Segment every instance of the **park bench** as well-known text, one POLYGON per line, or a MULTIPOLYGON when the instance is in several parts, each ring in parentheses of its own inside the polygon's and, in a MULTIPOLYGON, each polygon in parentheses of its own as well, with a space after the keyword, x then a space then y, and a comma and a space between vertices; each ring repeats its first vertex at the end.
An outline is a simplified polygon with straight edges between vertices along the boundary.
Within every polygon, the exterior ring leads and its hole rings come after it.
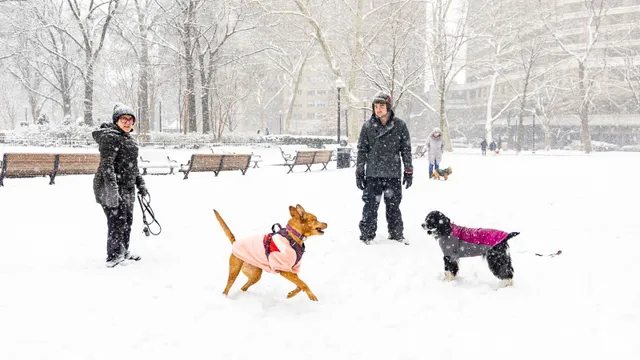
POLYGON ((285 161, 285 165, 290 166, 291 164, 294 160, 296 155, 296 151, 303 150, 307 150, 309 149, 307 145, 280 145, 279 148, 281 152, 281 155, 284 161, 285 161))
POLYGON ((422 144, 423 145, 417 145, 412 155, 413 158, 420 158, 424 156, 427 150, 426 145, 422 144))
POLYGON ((49 176, 50 180, 50 184, 53 184, 53 179, 56 162, 56 154, 28 153, 5 153, 3 156, 2 167, 0 173, 0 186, 4 186, 3 182, 5 178, 19 178, 43 176, 49 176))
POLYGON ((185 173, 184 179, 187 179, 190 172, 213 172, 217 177, 220 171, 225 171, 240 170, 244 176, 249 167, 251 156, 250 154, 193 154, 187 164, 182 164, 179 171, 185 173))
POLYGON ((246 146, 236 146, 228 147, 212 146, 211 149, 212 153, 217 154, 239 154, 243 155, 247 154, 251 154, 251 158, 250 162, 253 164, 252 168, 259 168, 259 163, 263 161, 262 157, 258 154, 254 154, 251 148, 246 146))
POLYGON ((179 166, 176 160, 172 160, 166 153, 158 152, 151 152, 151 151, 140 155, 139 160, 138 167, 142 169, 143 171, 142 175, 147 175, 149 169, 168 169, 170 172, 162 174, 174 174, 174 169, 179 167, 179 166))
POLYGON ((287 174, 292 172, 294 167, 297 165, 307 165, 305 172, 310 171, 313 164, 322 164, 323 166, 321 170, 326 170, 327 165, 331 160, 332 150, 298 150, 291 164, 286 164, 289 166, 289 170, 287 174))
POLYGON ((99 166, 100 158, 99 154, 61 154, 39 153, 4 153, 0 174, 0 186, 4 186, 3 182, 5 178, 21 178, 43 176, 49 176, 51 185, 55 184, 55 178, 57 175, 88 174, 94 174, 99 166))

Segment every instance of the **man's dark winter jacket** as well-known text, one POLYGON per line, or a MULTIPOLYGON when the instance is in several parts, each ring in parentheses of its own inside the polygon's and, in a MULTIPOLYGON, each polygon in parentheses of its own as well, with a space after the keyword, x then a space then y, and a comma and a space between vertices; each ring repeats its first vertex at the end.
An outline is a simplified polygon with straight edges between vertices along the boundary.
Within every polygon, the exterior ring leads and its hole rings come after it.
POLYGON ((393 178, 401 178, 402 172, 400 159, 403 162, 405 171, 413 171, 412 163, 411 144, 410 135, 405 122, 397 117, 396 118, 391 110, 388 115, 390 119, 384 127, 379 119, 374 115, 362 125, 358 143, 358 154, 357 158, 356 171, 365 171, 366 177, 393 178))
POLYGON ((139 173, 138 162, 138 147, 136 141, 130 134, 123 131, 114 123, 103 123, 100 128, 92 133, 94 140, 99 144, 100 159, 100 164, 95 175, 93 184, 95 197, 97 202, 102 205, 106 205, 106 201, 107 196, 113 196, 118 193, 122 199, 132 204, 135 200, 135 186, 144 186, 144 181, 142 177, 139 173))

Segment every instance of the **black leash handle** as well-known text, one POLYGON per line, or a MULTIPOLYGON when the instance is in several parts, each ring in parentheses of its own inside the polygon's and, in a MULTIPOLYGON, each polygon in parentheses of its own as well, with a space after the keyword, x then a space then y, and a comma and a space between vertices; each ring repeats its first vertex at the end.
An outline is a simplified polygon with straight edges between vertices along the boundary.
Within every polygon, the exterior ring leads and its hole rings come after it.
POLYGON ((146 196, 141 196, 139 192, 137 196, 141 206, 142 215, 143 219, 143 222, 145 226, 143 229, 145 236, 153 235, 156 236, 160 234, 162 230, 162 228, 155 217, 155 215, 150 205, 151 195, 147 192, 146 196), (157 224, 158 229, 159 227, 157 234, 150 230, 150 225, 155 224, 153 223, 157 224), (149 214, 152 220, 151 222, 148 222, 146 216, 147 212, 149 214))

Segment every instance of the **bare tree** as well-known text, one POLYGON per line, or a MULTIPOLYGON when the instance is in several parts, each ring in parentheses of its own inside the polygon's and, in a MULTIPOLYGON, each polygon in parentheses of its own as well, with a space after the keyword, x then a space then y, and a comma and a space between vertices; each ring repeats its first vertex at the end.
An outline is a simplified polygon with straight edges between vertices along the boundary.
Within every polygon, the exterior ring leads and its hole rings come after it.
MULTIPOLYGON (((462 59, 466 50, 466 44, 470 38, 469 29, 469 15, 470 5, 469 0, 435 0, 427 5, 427 23, 432 25, 428 27, 426 41, 426 57, 429 63, 428 70, 429 84, 434 86, 437 96, 437 102, 436 109, 446 151, 452 151, 452 146, 448 129, 449 127, 446 111, 446 101, 448 92, 456 77, 464 68, 467 64, 466 59, 462 59)), ((475 4, 477 12, 484 4, 475 4)))
MULTIPOLYGON (((38 73, 36 69, 25 59, 36 59, 38 56, 32 47, 30 51, 24 51, 22 54, 26 55, 28 52, 32 56, 19 56, 14 58, 14 68, 8 68, 9 71, 23 86, 27 91, 28 101, 32 117, 34 124, 39 117, 42 109, 49 95, 42 96, 39 94, 44 94, 43 83, 43 79, 38 73)), ((25 39, 23 44, 29 44, 29 41, 25 39)))
POLYGON ((514 78, 513 74, 516 67, 512 58, 513 54, 516 50, 517 36, 523 26, 521 14, 517 11, 518 7, 510 1, 503 1, 492 5, 481 8, 477 16, 491 20, 484 24, 479 24, 481 28, 475 29, 476 34, 475 38, 469 41, 469 48, 474 47, 476 52, 481 51, 485 54, 491 54, 476 61, 469 61, 467 66, 472 78, 483 84, 488 82, 488 91, 485 114, 485 139, 489 144, 493 138, 492 128, 494 122, 503 116, 503 115, 519 97, 519 92, 513 84, 514 78))
POLYGON ((309 62, 314 60, 319 54, 316 39, 304 35, 304 30, 306 26, 298 24, 293 17, 285 17, 269 26, 265 37, 270 39, 271 49, 263 54, 273 67, 281 74, 280 78, 284 86, 281 90, 288 89, 288 92, 282 92, 283 96, 288 93, 288 97, 281 106, 279 113, 283 111, 284 119, 283 123, 278 125, 284 133, 288 133, 291 127, 294 110, 303 76, 309 62), (286 32, 279 30, 283 28, 288 28, 286 32))
POLYGON ((119 34, 122 40, 128 43, 136 58, 138 70, 137 75, 137 83, 135 91, 141 124, 141 132, 144 134, 148 133, 151 128, 151 116, 153 107, 151 87, 159 80, 154 77, 153 66, 151 55, 156 49, 156 45, 153 41, 153 35, 155 32, 162 14, 156 0, 134 0, 133 5, 133 18, 136 20, 131 23, 130 18, 122 19, 115 18, 113 30, 119 34))
POLYGON ((571 90, 567 88, 562 84, 567 80, 559 76, 557 77, 552 77, 550 81, 541 86, 535 97, 535 107, 537 115, 539 115, 540 122, 545 134, 545 150, 551 149, 552 133, 552 124, 558 114, 561 114, 568 111, 567 97, 562 96, 571 90))
POLYGON ((245 89, 238 80, 237 72, 233 71, 216 70, 213 76, 212 83, 212 111, 214 120, 215 138, 221 138, 225 130, 232 132, 236 129, 241 121, 247 114, 241 110, 241 105, 246 99, 250 93, 250 89, 245 89))
POLYGON ((592 150, 589 123, 589 117, 591 98, 591 91, 593 87, 592 75, 589 71, 588 63, 594 51, 595 46, 601 36, 603 22, 609 8, 612 4, 606 0, 583 0, 583 11, 586 16, 574 19, 570 26, 577 29, 576 23, 580 24, 584 34, 578 41, 571 42, 571 36, 562 35, 561 22, 561 15, 555 3, 545 0, 538 1, 548 11, 543 17, 544 24, 559 46, 577 65, 577 79, 579 91, 579 108, 578 112, 581 124, 581 135, 584 151, 589 154, 592 150))
POLYGON ((223 51, 230 41, 245 32, 253 30, 257 27, 249 22, 246 5, 242 3, 236 4, 230 1, 221 1, 204 8, 201 12, 202 20, 198 22, 196 45, 200 75, 200 82, 202 87, 201 102, 203 121, 203 133, 211 133, 211 120, 209 100, 209 94, 211 90, 214 73, 216 68, 235 62, 240 58, 253 55, 263 50, 259 46, 249 51, 235 54, 230 52, 224 57, 223 51))
POLYGON ((100 53, 103 48, 108 29, 112 19, 116 12, 120 0, 110 0, 96 3, 94 0, 89 1, 86 11, 81 8, 80 3, 76 0, 66 0, 74 19, 77 27, 80 32, 80 37, 76 36, 71 29, 64 28, 54 25, 72 39, 72 40, 84 53, 84 65, 82 73, 84 81, 84 123, 87 125, 93 125, 93 103, 94 81, 94 70, 100 53))
POLYGON ((370 11, 365 11, 365 0, 341 1, 333 2, 329 8, 325 1, 293 0, 293 9, 289 10, 269 9, 270 13, 285 16, 292 16, 304 20, 308 26, 307 34, 317 42, 328 66, 329 72, 334 79, 346 80, 346 90, 349 113, 349 140, 354 142, 357 138, 359 127, 357 110, 360 108, 361 100, 358 96, 358 88, 362 74, 365 49, 378 39, 378 35, 386 29, 389 19, 393 13, 402 9, 405 4, 413 3, 413 0, 393 0, 374 7, 370 11), (349 21, 335 22, 336 16, 344 17, 347 13, 349 21))
POLYGON ((521 33, 518 37, 519 41, 518 45, 519 61, 523 75, 519 89, 521 93, 520 98, 520 110, 518 118, 518 129, 515 147, 517 153, 521 152, 524 133, 524 128, 523 124, 525 115, 529 112, 526 108, 528 101, 528 97, 531 92, 535 93, 538 89, 532 91, 530 87, 533 81, 544 74, 546 71, 536 72, 535 70, 540 60, 545 53, 547 42, 547 38, 542 34, 536 33, 535 27, 528 29, 527 33, 523 36, 521 33))
POLYGON ((19 106, 16 101, 12 94, 8 92, 9 88, 1 91, 0 96, 0 105, 2 105, 0 108, 0 118, 5 125, 7 129, 14 129, 18 122, 18 115, 19 106))
POLYGON ((387 31, 379 35, 376 42, 368 45, 364 50, 366 60, 359 63, 353 62, 360 70, 370 87, 387 92, 392 96, 394 107, 398 107, 402 102, 403 97, 412 89, 417 90, 421 85, 423 73, 426 61, 422 55, 423 44, 416 35, 423 31, 422 12, 418 11, 407 3, 403 3, 404 6, 393 12, 388 20, 387 31))

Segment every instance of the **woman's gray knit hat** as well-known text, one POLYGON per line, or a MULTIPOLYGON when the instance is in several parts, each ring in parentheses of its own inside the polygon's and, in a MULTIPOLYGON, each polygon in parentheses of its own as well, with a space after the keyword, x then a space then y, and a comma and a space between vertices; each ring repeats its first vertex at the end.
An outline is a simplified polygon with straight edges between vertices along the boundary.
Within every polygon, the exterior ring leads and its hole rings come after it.
POLYGON ((115 124, 122 115, 128 115, 132 116, 134 120, 134 125, 136 120, 135 115, 133 109, 126 105, 122 104, 116 104, 114 107, 113 112, 112 119, 115 124))

